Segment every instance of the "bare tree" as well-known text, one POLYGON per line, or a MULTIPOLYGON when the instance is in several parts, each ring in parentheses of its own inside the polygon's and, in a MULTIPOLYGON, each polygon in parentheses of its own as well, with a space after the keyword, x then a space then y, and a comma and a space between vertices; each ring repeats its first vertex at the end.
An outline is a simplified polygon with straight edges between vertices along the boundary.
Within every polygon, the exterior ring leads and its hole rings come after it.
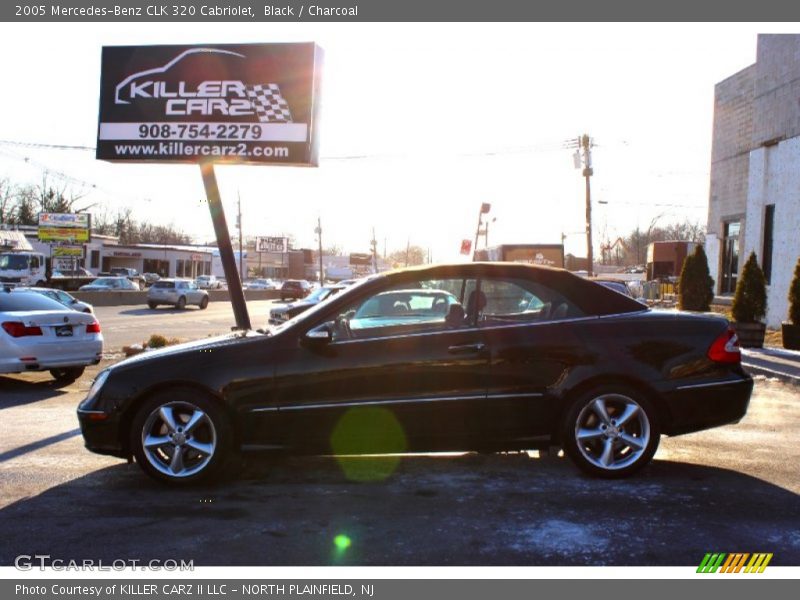
POLYGON ((14 204, 16 200, 15 195, 15 190, 8 178, 0 179, 0 224, 8 224, 13 223, 14 211, 14 204))

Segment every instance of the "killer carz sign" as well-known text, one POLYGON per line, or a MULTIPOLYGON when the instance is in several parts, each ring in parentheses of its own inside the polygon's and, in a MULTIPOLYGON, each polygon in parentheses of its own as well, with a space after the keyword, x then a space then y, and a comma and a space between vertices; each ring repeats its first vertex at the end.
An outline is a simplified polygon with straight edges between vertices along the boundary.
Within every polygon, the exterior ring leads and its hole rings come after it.
POLYGON ((170 46, 116 46, 103 48, 97 158, 112 161, 197 163, 202 161, 313 166, 318 164, 318 121, 322 50, 314 43, 170 46))

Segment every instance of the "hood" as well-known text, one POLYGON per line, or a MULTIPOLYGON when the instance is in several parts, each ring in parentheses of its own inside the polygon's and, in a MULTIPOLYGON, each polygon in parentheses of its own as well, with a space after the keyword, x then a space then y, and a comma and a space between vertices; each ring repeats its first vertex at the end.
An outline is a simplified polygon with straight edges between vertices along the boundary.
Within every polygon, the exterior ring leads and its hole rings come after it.
POLYGON ((206 338, 141 353, 126 359, 114 365, 111 369, 124 369, 131 366, 143 366, 146 362, 155 361, 167 357, 172 357, 196 353, 198 351, 213 348, 218 349, 233 345, 244 338, 260 338, 264 335, 250 331, 244 334, 240 333, 233 333, 222 336, 206 338))

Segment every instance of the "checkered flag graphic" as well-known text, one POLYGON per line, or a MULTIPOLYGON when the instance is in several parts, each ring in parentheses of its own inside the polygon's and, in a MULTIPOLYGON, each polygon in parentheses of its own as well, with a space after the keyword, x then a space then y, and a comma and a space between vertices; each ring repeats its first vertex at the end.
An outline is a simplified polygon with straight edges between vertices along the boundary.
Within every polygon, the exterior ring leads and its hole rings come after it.
POLYGON ((263 123, 276 122, 292 122, 292 116, 288 104, 281 94, 280 90, 277 84, 258 84, 247 87, 247 94, 253 108, 257 113, 259 121, 263 123))

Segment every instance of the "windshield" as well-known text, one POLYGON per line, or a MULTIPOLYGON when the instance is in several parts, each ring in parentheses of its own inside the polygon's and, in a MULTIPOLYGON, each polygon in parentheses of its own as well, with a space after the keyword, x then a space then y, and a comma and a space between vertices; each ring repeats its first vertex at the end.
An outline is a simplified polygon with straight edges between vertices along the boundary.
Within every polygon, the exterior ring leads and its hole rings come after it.
POLYGON ((309 295, 307 298, 308 301, 313 301, 317 302, 323 300, 334 293, 336 290, 332 288, 319 288, 309 295))
POLYGON ((0 269, 11 270, 25 270, 28 268, 30 260, 30 256, 26 255, 12 254, 2 254, 0 257, 0 269))

